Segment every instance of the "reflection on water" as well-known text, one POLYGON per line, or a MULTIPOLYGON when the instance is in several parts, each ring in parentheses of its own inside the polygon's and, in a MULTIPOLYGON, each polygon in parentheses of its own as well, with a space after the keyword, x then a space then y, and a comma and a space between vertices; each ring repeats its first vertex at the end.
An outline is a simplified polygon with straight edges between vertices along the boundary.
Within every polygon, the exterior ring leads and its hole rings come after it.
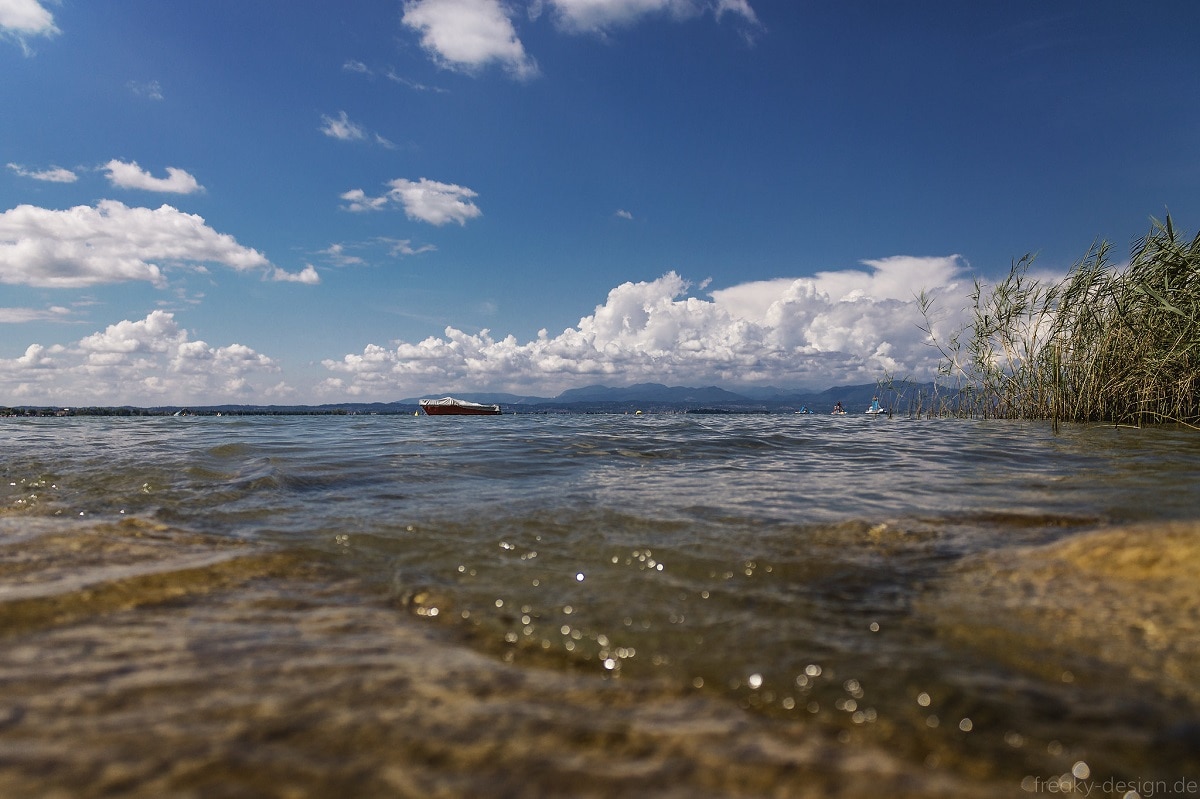
POLYGON ((4 420, 0 513, 0 795, 7 796, 699 796, 1013 796, 1073 769, 1093 781, 1200 778, 1197 678, 1199 525, 1200 443, 1183 431, 1070 428, 1057 437, 1041 425, 775 417, 531 417, 472 419, 349 417, 4 420))

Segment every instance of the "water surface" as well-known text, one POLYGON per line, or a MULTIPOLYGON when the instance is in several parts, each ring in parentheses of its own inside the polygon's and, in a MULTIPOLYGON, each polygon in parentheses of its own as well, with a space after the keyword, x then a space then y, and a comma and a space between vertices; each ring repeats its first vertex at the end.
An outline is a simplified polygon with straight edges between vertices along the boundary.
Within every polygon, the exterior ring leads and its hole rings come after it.
POLYGON ((1055 436, 1047 424, 809 416, 512 416, 476 418, 382 416, 0 419, 0 796, 1019 796, 1068 776, 1080 787, 1200 779, 1199 602, 1192 578, 1200 565, 1200 438, 1192 431, 1070 427, 1055 436))

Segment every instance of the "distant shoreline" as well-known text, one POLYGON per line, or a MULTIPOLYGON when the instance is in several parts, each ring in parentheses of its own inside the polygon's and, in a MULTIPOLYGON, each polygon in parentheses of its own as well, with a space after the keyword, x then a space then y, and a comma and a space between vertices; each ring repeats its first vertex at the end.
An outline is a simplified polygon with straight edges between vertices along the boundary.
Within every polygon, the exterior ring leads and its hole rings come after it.
MULTIPOLYGON (((850 410, 865 410, 877 396, 887 408, 900 412, 906 399, 895 388, 872 384, 834 387, 817 392, 771 390, 770 396, 751 396, 715 388, 668 387, 655 383, 620 388, 599 386, 570 390, 555 398, 531 397, 474 392, 456 394, 460 399, 499 404, 505 414, 622 414, 640 411, 647 413, 748 414, 792 413, 804 409, 827 414, 837 402, 850 410)), ((312 405, 211 404, 142 406, 42 405, 0 406, 0 417, 135 416, 173 416, 396 415, 411 415, 419 411, 418 397, 389 402, 346 402, 312 405)), ((926 385, 913 385, 905 389, 912 392, 927 389, 926 385)))
MULTIPOLYGON (((0 407, 0 418, 139 417, 229 417, 270 416, 339 416, 382 415, 409 416, 419 413, 419 407, 414 405, 407 409, 401 408, 382 410, 358 410, 343 408, 253 408, 232 410, 212 408, 191 408, 184 410, 172 408, 98 407, 65 408, 51 407, 0 407)), ((642 404, 637 410, 625 408, 550 408, 511 407, 504 410, 503 415, 625 415, 637 412, 669 414, 728 415, 747 415, 792 414, 788 409, 685 407, 663 407, 657 404, 642 404)))
POLYGON ((334 408, 281 408, 235 409, 231 410, 205 407, 184 409, 176 408, 104 407, 71 407, 20 406, 0 408, 0 417, 7 418, 40 417, 71 417, 82 416, 117 417, 231 416, 296 415, 351 415, 357 412, 334 408))

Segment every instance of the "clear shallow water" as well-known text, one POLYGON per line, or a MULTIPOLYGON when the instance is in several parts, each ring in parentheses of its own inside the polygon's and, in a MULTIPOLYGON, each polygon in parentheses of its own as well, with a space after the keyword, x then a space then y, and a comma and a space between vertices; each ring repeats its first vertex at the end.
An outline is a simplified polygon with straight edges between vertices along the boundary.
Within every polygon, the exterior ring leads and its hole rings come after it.
POLYGON ((129 796, 726 796, 1024 796, 1076 768, 1100 796, 1105 781, 1200 780, 1200 718, 1194 666, 1200 604, 1190 582, 1200 540, 1200 437, 1187 431, 1069 428, 1056 436, 1043 424, 822 417, 653 415, 643 416, 86 418, 1 420, 0 437, 0 795, 129 796), (1055 542, 1101 540, 1119 563, 1154 560, 1176 520, 1166 572, 1118 571, 1102 574, 1055 542), (1095 612, 1071 584, 1140 598, 1095 612))

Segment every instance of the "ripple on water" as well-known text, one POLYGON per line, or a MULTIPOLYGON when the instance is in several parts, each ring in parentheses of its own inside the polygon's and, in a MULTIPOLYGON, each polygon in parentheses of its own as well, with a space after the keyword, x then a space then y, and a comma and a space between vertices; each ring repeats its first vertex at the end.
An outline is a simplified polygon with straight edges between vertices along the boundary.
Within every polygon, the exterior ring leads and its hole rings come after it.
POLYGON ((233 541, 185 533, 167 526, 132 517, 113 522, 19 520, 25 535, 0 537, 0 630, 10 634, 145 606, 155 605, 222 588, 283 568, 283 560, 278 552, 233 541))
MULTIPOLYGON (((893 796, 1002 796, 995 786, 926 770, 865 741, 849 748, 835 733, 798 721, 734 712, 721 697, 659 680, 597 680, 591 670, 519 668, 461 643, 443 628, 411 623, 355 574, 354 561, 315 561, 307 550, 284 551, 189 532, 138 519, 111 523, 39 520, 35 536, 0 543, 0 566, 7 585, 21 584, 0 600, 0 672, 7 689, 0 701, 0 748, 22 754, 0 770, 2 795, 142 796, 181 795, 569 795, 582 797, 644 794, 652 784, 655 796, 863 795, 880 789, 893 796)), ((648 577, 667 577, 653 551, 642 547, 611 567, 648 577)), ((746 691, 771 690, 766 679, 746 673, 746 691)), ((847 682, 836 688, 850 700, 864 696, 861 686, 847 682)), ((620 658, 619 646, 598 636, 591 642, 620 658)), ((583 587, 597 572, 577 571, 568 578, 583 587)), ((531 553, 515 546, 499 550, 517 559, 531 553)), ((426 597, 412 595, 409 606, 431 608, 426 597)))
POLYGON ((1182 572, 1146 560, 1157 544, 1094 537, 1090 529, 1132 518, 1197 518, 1197 498, 1183 489, 1200 462, 1192 437, 1075 429, 1055 438, 1044 425, 766 418, 504 418, 452 425, 415 418, 304 419, 20 422, 7 431, 0 523, 0 614, 0 750, 22 754, 0 770, 0 795, 512 795, 674 795, 1012 796, 1025 776, 1073 773, 1082 762, 1093 776, 1196 772, 1193 630, 1171 614, 1190 607, 1184 574, 1195 571, 1186 541, 1161 541, 1182 572))

